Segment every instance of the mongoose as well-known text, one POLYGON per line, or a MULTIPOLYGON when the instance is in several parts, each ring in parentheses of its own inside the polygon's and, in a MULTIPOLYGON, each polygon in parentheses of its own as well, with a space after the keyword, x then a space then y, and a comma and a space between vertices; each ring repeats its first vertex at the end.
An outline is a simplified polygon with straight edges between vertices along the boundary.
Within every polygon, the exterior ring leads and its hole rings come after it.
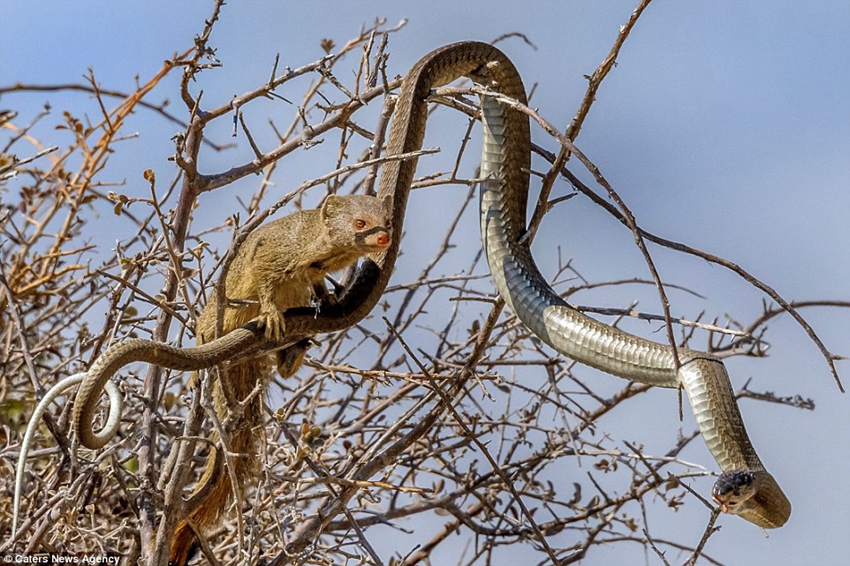
MULTIPOLYGON (((326 293, 323 280, 327 274, 350 266, 366 254, 384 251, 390 244, 388 212, 380 199, 365 195, 327 196, 320 209, 299 211, 263 226, 251 233, 240 247, 228 273, 225 286, 228 302, 223 315, 223 335, 253 320, 264 323, 266 337, 277 339, 285 333, 284 309, 309 305, 317 296, 326 293)), ((229 474, 223 469, 223 460, 212 452, 194 494, 201 493, 188 511, 191 520, 201 533, 206 533, 219 523, 233 495, 229 474)), ((267 384, 271 373, 271 358, 263 356, 228 368, 220 373, 225 383, 216 383, 213 391, 215 408, 219 418, 224 419, 230 406, 247 398, 258 383, 267 384)), ((256 452, 263 425, 263 399, 261 395, 253 398, 243 409, 242 418, 230 438, 231 450, 240 455, 234 459, 234 474, 242 489, 258 471, 256 452)), ((178 526, 172 541, 169 565, 184 566, 194 552, 198 542, 191 526, 184 519, 178 526)), ((276 353, 277 371, 284 377, 290 377, 300 366, 309 343, 305 340, 276 353)), ((196 336, 199 345, 215 339, 216 301, 214 292, 198 320, 196 336)))

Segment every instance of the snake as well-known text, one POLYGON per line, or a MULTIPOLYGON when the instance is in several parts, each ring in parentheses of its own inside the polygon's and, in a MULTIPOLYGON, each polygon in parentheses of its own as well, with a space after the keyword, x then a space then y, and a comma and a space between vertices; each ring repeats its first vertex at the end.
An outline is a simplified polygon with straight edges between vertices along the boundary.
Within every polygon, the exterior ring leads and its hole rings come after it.
MULTIPOLYGON (((486 94, 481 96, 482 141, 480 215, 483 248, 496 290, 519 320, 539 338, 562 355, 617 377, 662 388, 684 389, 703 440, 722 472, 712 488, 712 497, 723 512, 734 514, 764 529, 782 527, 791 515, 791 504, 773 476, 764 467, 749 438, 724 363, 712 354, 650 341, 591 318, 568 304, 549 284, 536 266, 525 236, 531 150, 529 118, 521 112, 486 94)), ((394 237, 388 250, 364 258, 351 282, 334 302, 321 308, 299 307, 284 312, 287 333, 283 342, 269 341, 253 322, 199 347, 182 348, 142 339, 126 340, 106 349, 84 376, 74 402, 72 422, 83 445, 94 449, 104 446, 115 435, 119 423, 112 409, 106 425, 99 433, 93 430, 92 420, 100 395, 114 373, 127 363, 143 361, 178 370, 196 370, 282 347, 315 334, 342 331, 365 318, 379 301, 388 284, 400 249, 400 237, 394 237)), ((385 152, 387 156, 415 152, 423 147, 429 99, 434 89, 464 76, 524 106, 528 101, 519 71, 505 54, 488 43, 466 41, 439 47, 417 62, 402 82, 385 152)), ((418 159, 414 158, 385 162, 377 194, 389 203, 392 232, 401 235, 410 190, 418 159)))

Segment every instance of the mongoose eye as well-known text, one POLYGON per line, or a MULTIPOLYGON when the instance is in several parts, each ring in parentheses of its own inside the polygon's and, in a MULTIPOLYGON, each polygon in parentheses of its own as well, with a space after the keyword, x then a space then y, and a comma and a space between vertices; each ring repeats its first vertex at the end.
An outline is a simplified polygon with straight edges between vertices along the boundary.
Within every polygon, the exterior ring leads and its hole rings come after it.
POLYGON ((365 228, 366 226, 366 221, 362 219, 356 219, 354 223, 355 227, 359 230, 365 228))

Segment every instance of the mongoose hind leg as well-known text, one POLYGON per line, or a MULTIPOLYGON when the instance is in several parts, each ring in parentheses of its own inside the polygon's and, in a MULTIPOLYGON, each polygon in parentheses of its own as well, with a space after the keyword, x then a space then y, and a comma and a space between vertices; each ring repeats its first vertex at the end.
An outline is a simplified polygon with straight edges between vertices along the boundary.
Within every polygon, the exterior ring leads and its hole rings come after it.
POLYGON ((288 378, 295 374, 302 364, 305 356, 308 349, 319 344, 318 342, 311 338, 306 338, 289 347, 277 351, 276 353, 278 374, 283 378, 288 378))

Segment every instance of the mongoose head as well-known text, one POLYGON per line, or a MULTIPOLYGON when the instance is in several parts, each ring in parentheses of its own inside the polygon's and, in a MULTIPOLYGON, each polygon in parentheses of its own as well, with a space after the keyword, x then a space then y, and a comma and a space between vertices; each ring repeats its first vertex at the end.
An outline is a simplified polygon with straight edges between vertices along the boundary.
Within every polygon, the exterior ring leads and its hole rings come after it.
POLYGON ((353 250, 363 254, 385 251, 391 243, 389 227, 389 214, 384 201, 374 196, 360 195, 349 195, 345 196, 329 195, 321 206, 321 216, 331 242, 337 246, 353 250))

